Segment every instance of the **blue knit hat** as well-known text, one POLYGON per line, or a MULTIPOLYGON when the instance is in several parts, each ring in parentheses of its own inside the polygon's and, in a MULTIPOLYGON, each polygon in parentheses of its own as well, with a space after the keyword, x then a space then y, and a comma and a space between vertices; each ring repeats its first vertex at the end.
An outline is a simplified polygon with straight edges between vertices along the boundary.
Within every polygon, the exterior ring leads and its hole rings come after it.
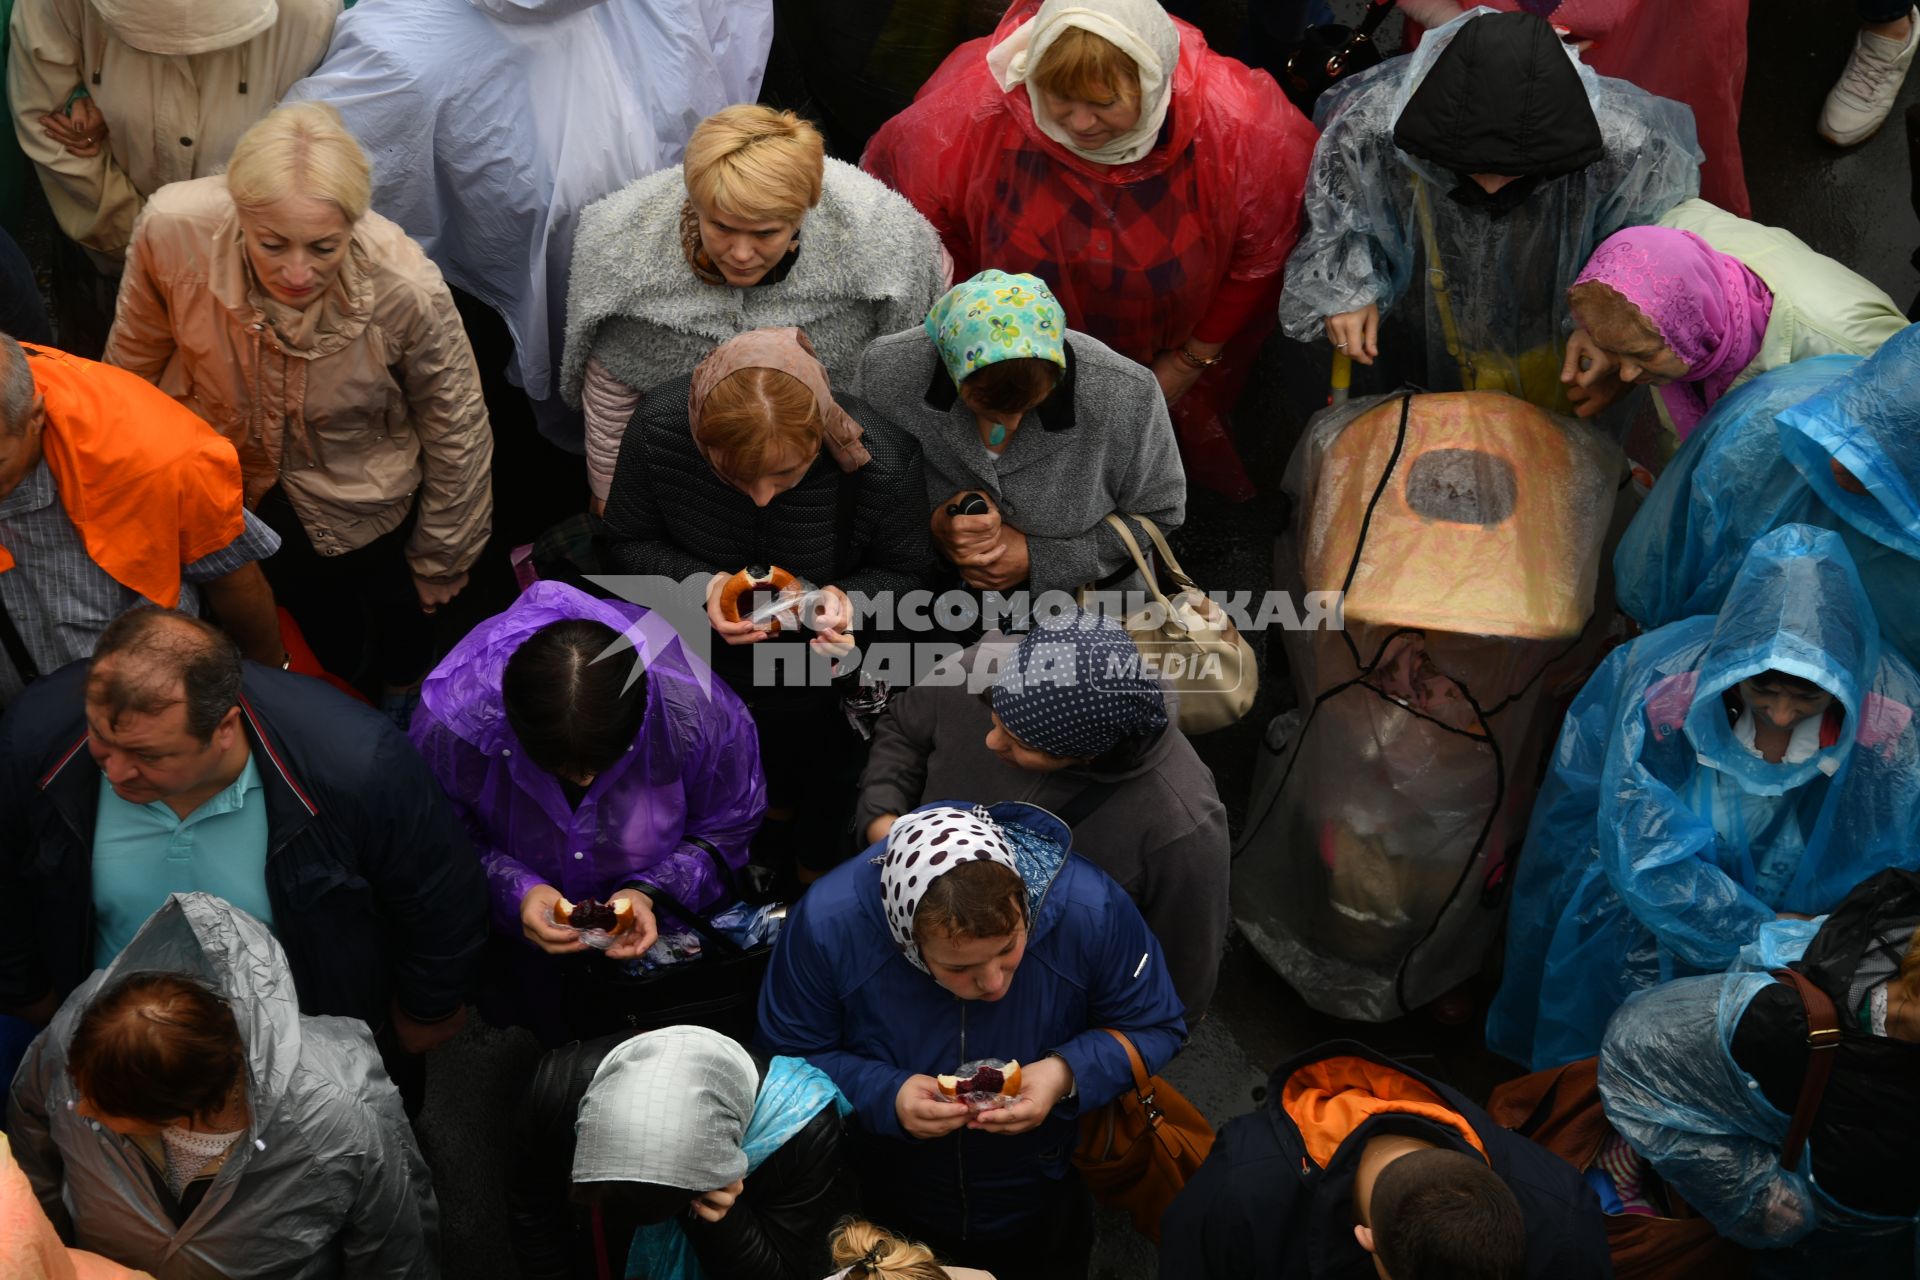
POLYGON ((1145 668, 1133 639, 1115 619, 1077 610, 1040 624, 1023 638, 991 693, 991 706, 1008 732, 1026 746, 1057 756, 1089 759, 1104 754, 1125 739, 1155 735, 1169 723, 1164 692, 1158 680, 1145 668))

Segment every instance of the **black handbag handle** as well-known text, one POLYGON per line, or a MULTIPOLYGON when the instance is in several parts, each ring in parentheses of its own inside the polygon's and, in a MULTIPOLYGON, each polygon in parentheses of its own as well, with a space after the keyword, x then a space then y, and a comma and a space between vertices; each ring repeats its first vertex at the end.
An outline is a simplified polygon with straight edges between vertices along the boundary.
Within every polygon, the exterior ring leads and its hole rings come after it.
MULTIPOLYGON (((663 906, 677 919, 691 928, 717 950, 730 957, 738 957, 748 954, 747 950, 711 926, 708 920, 682 903, 668 891, 644 880, 639 880, 634 883, 659 906, 663 906)), ((723 910, 745 901, 735 871, 716 847, 702 838, 688 836, 682 838, 705 852, 729 894, 729 900, 723 910)))

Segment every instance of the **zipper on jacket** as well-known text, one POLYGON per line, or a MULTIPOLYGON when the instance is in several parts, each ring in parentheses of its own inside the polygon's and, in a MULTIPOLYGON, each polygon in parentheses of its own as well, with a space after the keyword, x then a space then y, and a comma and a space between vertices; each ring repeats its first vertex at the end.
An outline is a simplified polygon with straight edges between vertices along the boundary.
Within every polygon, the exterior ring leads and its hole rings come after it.
MULTIPOLYGON (((967 1131, 964 1127, 956 1132, 956 1169, 958 1184, 958 1198, 961 1212, 960 1239, 967 1240, 970 1214, 966 1190, 967 1183, 964 1166, 964 1136, 967 1131)), ((966 1039, 966 1016, 967 1002, 956 997, 960 1006, 960 1054, 962 1063, 968 1062, 966 1039)))

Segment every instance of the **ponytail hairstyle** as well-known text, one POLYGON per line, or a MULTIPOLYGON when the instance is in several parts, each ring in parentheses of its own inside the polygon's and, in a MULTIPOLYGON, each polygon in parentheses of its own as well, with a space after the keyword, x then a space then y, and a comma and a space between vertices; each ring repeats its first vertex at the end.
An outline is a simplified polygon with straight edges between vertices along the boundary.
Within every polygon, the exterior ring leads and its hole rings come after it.
POLYGON ((936 1261, 932 1250, 921 1244, 904 1240, 868 1221, 846 1218, 837 1225, 830 1240, 831 1257, 835 1266, 843 1269, 847 1280, 948 1280, 946 1272, 936 1261))

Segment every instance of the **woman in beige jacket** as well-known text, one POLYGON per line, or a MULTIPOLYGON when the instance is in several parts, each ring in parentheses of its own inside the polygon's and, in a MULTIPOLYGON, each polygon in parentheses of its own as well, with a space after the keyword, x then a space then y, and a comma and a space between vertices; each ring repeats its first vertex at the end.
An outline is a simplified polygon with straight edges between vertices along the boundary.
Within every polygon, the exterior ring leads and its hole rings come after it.
POLYGON ((122 258, 143 200, 165 184, 219 172, 243 132, 264 115, 325 56, 341 0, 15 0, 6 82, 15 133, 33 161, 62 232, 92 253, 97 266, 109 270, 122 258))
POLYGON ((276 110, 240 138, 227 175, 174 184, 154 193, 136 227, 105 359, 151 380, 230 438, 240 453, 247 502, 283 539, 282 549, 264 565, 279 601, 292 612, 328 669, 350 678, 367 670, 365 637, 373 635, 372 664, 388 694, 405 699, 431 663, 430 614, 460 591, 491 532, 490 428, 471 349, 441 274, 397 225, 370 210, 369 162, 331 107, 305 102, 276 110))

